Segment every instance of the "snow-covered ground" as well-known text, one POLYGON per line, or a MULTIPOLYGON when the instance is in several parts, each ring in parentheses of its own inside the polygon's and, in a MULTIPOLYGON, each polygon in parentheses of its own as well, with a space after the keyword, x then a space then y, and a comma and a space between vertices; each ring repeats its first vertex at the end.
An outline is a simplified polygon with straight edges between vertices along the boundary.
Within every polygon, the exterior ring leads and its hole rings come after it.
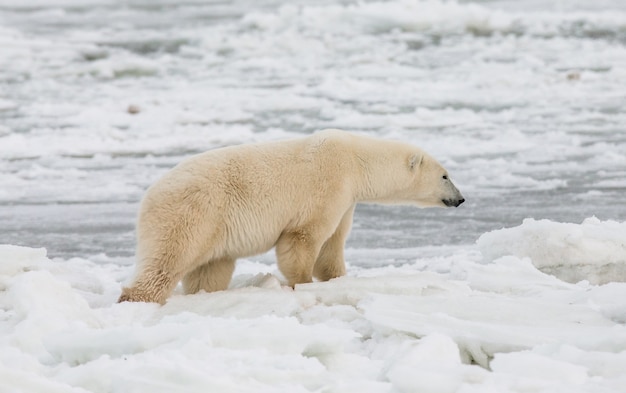
POLYGON ((0 392, 277 392, 626 392, 626 73, 626 4, 622 0, 512 1, 187 0, 0 0, 0 245, 0 300, 0 392), (284 288, 270 253, 239 262, 230 291, 174 297, 165 305, 113 303, 133 270, 134 218, 144 188, 185 156, 218 146, 299 136, 327 126, 410 142, 425 148, 444 164, 468 201, 453 211, 367 205, 358 208, 347 251, 348 276, 331 282, 284 288))
MULTIPOLYGON (((49 260, 44 249, 0 246, 0 376, 3 392, 310 392, 623 392, 626 382, 626 283, 610 281, 626 279, 622 266, 619 276, 604 267, 607 263, 626 264, 626 223, 587 221, 582 225, 527 221, 520 227, 492 232, 480 237, 479 248, 463 247, 448 255, 424 258, 399 266, 368 268, 351 265, 347 276, 327 282, 299 285, 293 290, 280 284, 282 279, 274 266, 248 260, 240 261, 230 289, 216 294, 174 295, 166 305, 127 303, 115 304, 121 281, 131 274, 131 267, 102 259, 49 260), (559 273, 569 278, 583 271, 608 284, 597 286, 583 280, 571 285, 534 267, 535 255, 543 268, 549 267, 542 257, 563 254, 568 258, 554 258, 559 273), (485 254, 500 254, 495 260, 485 254)), ((407 256, 419 254, 419 250, 406 250, 407 256)), ((349 249, 349 259, 358 260, 349 249)))

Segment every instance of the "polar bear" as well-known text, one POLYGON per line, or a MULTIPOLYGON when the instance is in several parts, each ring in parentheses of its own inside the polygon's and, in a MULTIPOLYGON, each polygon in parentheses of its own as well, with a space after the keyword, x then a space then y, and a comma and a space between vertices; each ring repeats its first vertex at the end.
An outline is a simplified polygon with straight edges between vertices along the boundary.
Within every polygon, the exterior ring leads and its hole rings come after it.
POLYGON ((275 247, 278 266, 290 285, 311 282, 313 278, 328 280, 345 274, 343 250, 345 241, 350 229, 356 203, 413 204, 422 207, 457 207, 465 200, 449 177, 447 171, 434 159, 419 148, 401 142, 381 140, 337 130, 324 130, 299 139, 225 147, 193 156, 179 164, 148 189, 140 207, 137 228, 137 263, 135 277, 130 287, 124 289, 118 301, 139 301, 163 303, 182 279, 184 292, 189 294, 204 290, 208 292, 227 289, 232 276, 236 259, 263 253, 275 247))

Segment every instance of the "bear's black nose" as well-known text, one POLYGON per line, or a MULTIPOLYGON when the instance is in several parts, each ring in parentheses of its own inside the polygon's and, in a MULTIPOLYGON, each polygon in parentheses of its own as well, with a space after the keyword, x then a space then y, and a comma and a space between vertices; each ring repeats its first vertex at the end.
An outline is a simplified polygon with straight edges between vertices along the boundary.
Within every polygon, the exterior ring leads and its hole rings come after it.
POLYGON ((466 200, 462 198, 460 199, 445 199, 441 201, 448 207, 457 207, 465 201, 466 200))

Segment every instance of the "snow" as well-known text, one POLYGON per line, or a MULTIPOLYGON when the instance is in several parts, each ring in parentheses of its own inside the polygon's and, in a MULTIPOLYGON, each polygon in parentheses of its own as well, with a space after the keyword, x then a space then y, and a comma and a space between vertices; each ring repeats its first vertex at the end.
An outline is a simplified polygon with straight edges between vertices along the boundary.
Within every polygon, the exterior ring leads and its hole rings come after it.
MULTIPOLYGON (((47 258, 45 250, 5 245, 0 248, 1 283, 0 354, 2 382, 11 391, 191 391, 341 391, 356 389, 366 392, 530 391, 620 391, 626 378, 626 282, 614 282, 599 286, 583 281, 572 285, 535 268, 533 256, 550 255, 554 242, 526 242, 527 237, 543 238, 547 229, 562 227, 570 232, 585 233, 591 224, 596 228, 590 234, 615 234, 615 222, 590 219, 579 225, 550 222, 526 222, 520 227, 494 231, 482 236, 477 247, 465 247, 445 257, 421 258, 405 265, 365 268, 350 265, 347 277, 288 288, 274 266, 247 260, 240 261, 230 290, 184 296, 178 291, 164 306, 140 303, 115 303, 120 287, 133 267, 74 258, 69 260, 47 258), (496 247, 499 242, 516 245, 517 255, 493 256, 506 252, 496 247)), ((559 263, 578 269, 582 259, 563 257, 559 263)), ((597 263, 590 258, 586 263, 592 267, 597 263)))
POLYGON ((604 221, 605 223, 594 217, 585 220, 580 224, 557 223, 546 220, 525 219, 522 226, 486 233, 479 238, 477 243, 485 257, 492 260, 502 256, 511 255, 521 258, 530 258, 535 266, 544 272, 555 275, 565 281, 574 282, 585 280, 595 284, 599 284, 614 281, 626 281, 626 222, 604 221))
POLYGON ((624 392, 626 388, 626 141, 624 133, 626 98, 626 9, 623 0, 520 1, 364 0, 238 0, 232 1, 0 0, 0 244, 0 300, 0 392, 463 392, 624 392), (418 144, 442 162, 468 201, 453 211, 358 205, 346 252, 348 275, 328 282, 285 287, 271 253, 240 260, 229 291, 183 296, 179 288, 165 305, 114 303, 134 267, 134 222, 140 198, 154 180, 189 154, 227 145, 297 137, 329 126, 418 144))

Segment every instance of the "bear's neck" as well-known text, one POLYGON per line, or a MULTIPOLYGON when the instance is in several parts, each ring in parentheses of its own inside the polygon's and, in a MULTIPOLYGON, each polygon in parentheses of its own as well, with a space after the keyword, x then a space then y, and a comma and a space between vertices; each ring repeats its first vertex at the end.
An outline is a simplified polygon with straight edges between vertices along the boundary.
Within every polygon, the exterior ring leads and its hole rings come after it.
POLYGON ((357 186, 356 198, 358 202, 373 203, 401 203, 398 197, 402 189, 406 187, 403 181, 405 175, 399 172, 407 169, 403 167, 404 161, 404 147, 394 142, 375 140, 375 143, 355 143, 355 156, 356 162, 361 172, 359 178, 360 182, 357 186))

